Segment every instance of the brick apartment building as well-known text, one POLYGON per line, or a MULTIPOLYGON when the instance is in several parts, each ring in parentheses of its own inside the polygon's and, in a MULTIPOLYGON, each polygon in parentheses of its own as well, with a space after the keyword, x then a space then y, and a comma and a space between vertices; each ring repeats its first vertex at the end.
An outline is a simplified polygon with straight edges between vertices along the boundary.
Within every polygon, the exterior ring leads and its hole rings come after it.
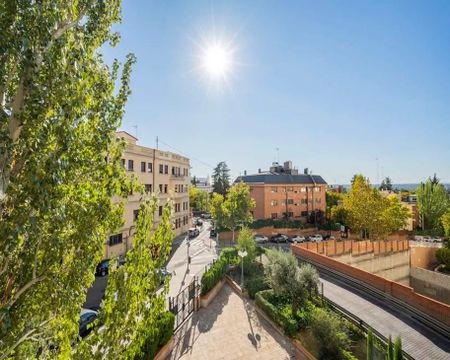
MULTIPOLYGON (((188 230, 190 222, 189 217, 189 204, 190 164, 189 159, 174 153, 159 150, 137 145, 137 138, 124 131, 120 131, 116 135, 125 140, 126 144, 122 159, 122 164, 129 173, 133 173, 144 186, 147 193, 154 193, 159 201, 158 209, 155 215, 155 225, 159 223, 164 205, 170 197, 173 201, 173 226, 175 234, 178 235, 188 230)), ((118 233, 110 235, 105 245, 104 258, 122 255, 131 248, 134 228, 140 204, 141 194, 133 194, 126 199, 124 211, 124 225, 118 233)), ((114 202, 120 199, 113 199, 114 202)))
POLYGON ((244 175, 237 178, 235 182, 242 181, 250 186, 251 197, 255 199, 256 205, 252 212, 255 219, 281 219, 286 218, 294 220, 300 220, 306 222, 309 216, 320 211, 324 214, 326 207, 326 194, 327 184, 321 176, 309 174, 306 168, 303 174, 299 174, 297 169, 292 167, 292 161, 286 161, 283 166, 275 162, 271 166, 269 171, 263 171, 259 170, 257 174, 252 175, 248 175, 244 171, 244 175))

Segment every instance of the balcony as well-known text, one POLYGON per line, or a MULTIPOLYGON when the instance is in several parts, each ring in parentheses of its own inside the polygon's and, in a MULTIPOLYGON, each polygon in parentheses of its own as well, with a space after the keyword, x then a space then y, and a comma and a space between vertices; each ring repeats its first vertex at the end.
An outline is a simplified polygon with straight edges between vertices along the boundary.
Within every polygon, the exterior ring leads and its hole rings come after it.
POLYGON ((171 174, 170 177, 171 180, 176 180, 185 181, 183 180, 187 177, 185 175, 179 174, 171 174))

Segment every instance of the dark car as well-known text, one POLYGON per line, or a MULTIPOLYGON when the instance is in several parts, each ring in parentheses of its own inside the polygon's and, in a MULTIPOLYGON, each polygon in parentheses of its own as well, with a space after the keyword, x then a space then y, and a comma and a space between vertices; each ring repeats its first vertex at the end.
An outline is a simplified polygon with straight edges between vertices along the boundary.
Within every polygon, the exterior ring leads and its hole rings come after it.
POLYGON ((215 229, 211 229, 210 232, 210 237, 212 238, 217 236, 217 231, 215 229))
POLYGON ((196 228, 192 228, 188 230, 188 237, 190 238, 194 238, 198 236, 199 234, 199 230, 196 228))
POLYGON ((108 274, 108 270, 110 261, 109 259, 105 259, 107 260, 102 260, 97 266, 96 271, 96 275, 101 276, 105 276, 108 274))
POLYGON ((289 239, 288 236, 282 234, 278 234, 271 237, 271 242, 279 243, 281 242, 286 243, 288 240, 289 239))
POLYGON ((201 226, 199 227, 203 226, 203 221, 199 219, 196 221, 196 226, 201 226))
POLYGON ((79 336, 83 338, 87 336, 92 330, 92 326, 88 325, 95 321, 98 317, 98 312, 90 309, 85 309, 84 307, 81 311, 79 321, 79 336))

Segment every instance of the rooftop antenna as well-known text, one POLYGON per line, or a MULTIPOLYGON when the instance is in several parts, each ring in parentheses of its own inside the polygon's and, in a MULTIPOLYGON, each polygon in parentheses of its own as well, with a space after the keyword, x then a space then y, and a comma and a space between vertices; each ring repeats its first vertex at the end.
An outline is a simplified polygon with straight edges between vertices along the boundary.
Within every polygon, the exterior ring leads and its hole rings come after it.
POLYGON ((377 175, 377 184, 379 184, 379 160, 377 157, 376 159, 377 175))
POLYGON ((135 129, 135 135, 137 139, 138 131, 138 126, 136 125, 131 126, 135 129))
POLYGON ((277 162, 279 165, 279 147, 276 147, 277 157, 277 162))
POLYGON ((159 140, 157 135, 156 138, 156 149, 159 149, 159 140))

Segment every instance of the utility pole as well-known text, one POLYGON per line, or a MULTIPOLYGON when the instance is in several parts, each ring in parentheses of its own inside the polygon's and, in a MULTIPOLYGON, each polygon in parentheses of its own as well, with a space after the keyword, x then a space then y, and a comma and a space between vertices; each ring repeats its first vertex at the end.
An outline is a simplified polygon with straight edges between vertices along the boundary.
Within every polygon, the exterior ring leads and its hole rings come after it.
POLYGON ((131 126, 135 129, 135 135, 137 139, 138 131, 138 126, 136 125, 131 126))
POLYGON ((156 149, 159 149, 159 140, 157 135, 156 138, 156 149))

